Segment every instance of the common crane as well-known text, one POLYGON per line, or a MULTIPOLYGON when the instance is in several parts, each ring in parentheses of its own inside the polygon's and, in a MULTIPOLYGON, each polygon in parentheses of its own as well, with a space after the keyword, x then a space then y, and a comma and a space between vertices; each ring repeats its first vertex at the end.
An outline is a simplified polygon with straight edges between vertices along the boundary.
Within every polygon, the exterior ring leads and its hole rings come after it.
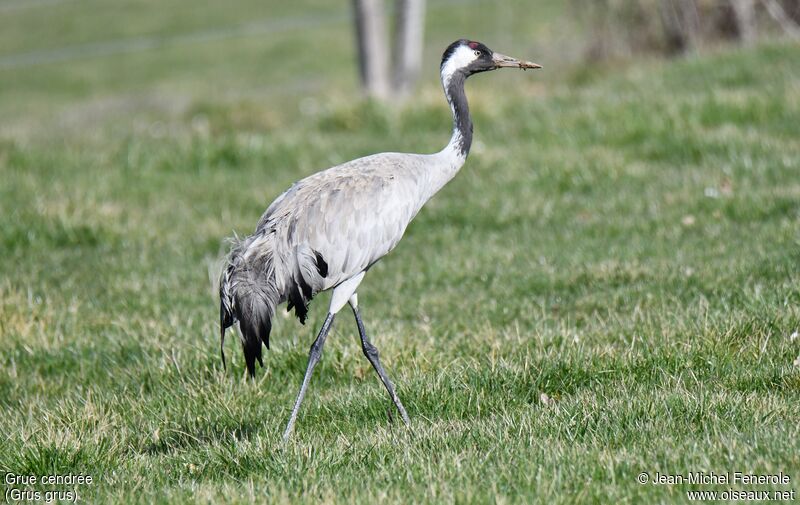
POLYGON ((314 369, 321 357, 323 346, 336 314, 349 302, 356 320, 363 352, 377 373, 405 423, 409 423, 408 415, 380 361, 377 348, 368 339, 358 307, 357 289, 370 267, 393 249, 401 239, 407 226, 427 201, 452 179, 465 162, 472 142, 473 127, 464 90, 465 80, 472 74, 503 68, 537 69, 540 65, 506 56, 491 50, 482 43, 461 39, 451 44, 444 52, 440 67, 441 82, 453 116, 453 133, 446 147, 436 154, 381 153, 353 160, 317 173, 298 181, 271 204, 261 218, 253 234, 241 240, 235 240, 220 279, 220 351, 225 365, 224 340, 226 329, 238 321, 247 370, 254 377, 256 360, 262 365, 262 342, 269 350, 269 338, 276 305, 288 301, 287 311, 293 308, 301 323, 305 322, 310 301, 318 292, 333 289, 328 314, 310 350, 306 372, 283 436, 286 441, 291 434, 314 369))

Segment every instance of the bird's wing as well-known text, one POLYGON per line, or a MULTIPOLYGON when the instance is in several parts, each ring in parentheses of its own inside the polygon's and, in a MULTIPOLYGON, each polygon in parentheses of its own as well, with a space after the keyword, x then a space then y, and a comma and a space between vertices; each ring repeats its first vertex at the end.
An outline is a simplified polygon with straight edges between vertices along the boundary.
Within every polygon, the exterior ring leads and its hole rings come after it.
POLYGON ((313 175, 296 183, 270 206, 259 224, 259 229, 273 230, 279 242, 287 247, 286 256, 298 262, 297 266, 316 291, 327 289, 363 271, 394 248, 401 238, 407 226, 421 207, 420 171, 424 168, 418 156, 386 153, 355 160, 313 175))

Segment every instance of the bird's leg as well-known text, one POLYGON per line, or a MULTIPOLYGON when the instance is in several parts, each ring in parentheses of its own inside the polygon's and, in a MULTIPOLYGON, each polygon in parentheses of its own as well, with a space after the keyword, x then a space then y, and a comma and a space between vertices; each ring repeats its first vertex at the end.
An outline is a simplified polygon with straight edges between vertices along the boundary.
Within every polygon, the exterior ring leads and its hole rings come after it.
POLYGON ((395 391, 393 385, 380 362, 377 348, 369 341, 356 303, 351 299, 350 304, 356 320, 362 345, 362 351, 372 365, 379 376, 401 416, 405 424, 409 426, 409 419, 407 413, 395 391))
POLYGON ((313 343, 310 349, 308 364, 302 384, 294 405, 291 415, 283 435, 284 443, 288 440, 293 430, 299 410, 301 404, 304 398, 314 368, 321 358, 323 346, 334 319, 334 313, 329 312, 316 339, 313 343))

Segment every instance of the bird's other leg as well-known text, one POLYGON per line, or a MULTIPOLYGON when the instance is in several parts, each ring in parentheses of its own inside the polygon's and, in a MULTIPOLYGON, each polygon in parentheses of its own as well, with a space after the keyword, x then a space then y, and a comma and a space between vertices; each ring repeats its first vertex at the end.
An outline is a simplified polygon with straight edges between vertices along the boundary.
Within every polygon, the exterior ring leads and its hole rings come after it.
POLYGON ((349 301, 357 323, 363 352, 379 376, 381 380, 398 410, 405 424, 409 426, 409 418, 405 409, 396 393, 393 385, 380 362, 378 349, 369 341, 358 309, 357 295, 353 294, 349 301))
POLYGON ((329 312, 317 337, 310 348, 308 364, 302 384, 294 405, 291 415, 283 435, 284 442, 286 442, 292 433, 300 407, 306 393, 311 376, 314 368, 321 358, 323 347, 328 333, 332 325, 335 315, 329 312))

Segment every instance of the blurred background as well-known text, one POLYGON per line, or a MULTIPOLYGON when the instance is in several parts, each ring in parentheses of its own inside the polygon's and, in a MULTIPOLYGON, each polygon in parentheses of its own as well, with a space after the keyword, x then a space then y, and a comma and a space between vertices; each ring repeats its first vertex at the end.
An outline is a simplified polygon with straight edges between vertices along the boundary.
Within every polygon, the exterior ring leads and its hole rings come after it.
POLYGON ((478 39, 500 51, 542 62, 548 69, 526 82, 530 87, 608 72, 608 64, 653 56, 671 57, 698 51, 713 50, 724 44, 753 44, 766 38, 799 36, 800 4, 794 0, 514 0, 495 3, 477 0, 360 0, 352 3, 311 0, 276 2, 237 0, 201 4, 182 0, 151 1, 147 0, 1 0, 0 17, 0 136, 17 139, 37 135, 92 133, 99 129, 123 130, 157 124, 155 128, 218 126, 227 121, 262 131, 298 121, 325 102, 358 100, 361 90, 393 104, 412 90, 436 90, 438 60, 445 45, 459 37, 478 39), (362 54, 357 51, 356 12, 362 12, 362 54), (359 55, 368 66, 366 80, 359 80, 359 55), (219 119, 211 109, 234 106, 219 119))

